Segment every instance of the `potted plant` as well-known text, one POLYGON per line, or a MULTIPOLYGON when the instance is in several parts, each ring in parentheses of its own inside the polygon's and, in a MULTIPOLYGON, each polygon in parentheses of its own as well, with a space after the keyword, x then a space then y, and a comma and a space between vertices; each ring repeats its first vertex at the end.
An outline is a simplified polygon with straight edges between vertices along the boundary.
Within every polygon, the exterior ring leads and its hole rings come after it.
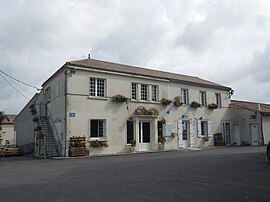
POLYGON ((182 105, 183 104, 182 99, 180 96, 176 96, 174 99, 174 106, 178 107, 182 105))
POLYGON ((112 98, 112 101, 115 102, 127 102, 128 98, 127 97, 123 95, 117 94, 118 95, 114 95, 112 98))
POLYGON ((140 106, 136 108, 134 112, 136 116, 137 115, 151 115, 158 116, 159 113, 158 110, 152 107, 148 109, 142 106, 140 106))
POLYGON ((168 99, 164 98, 163 97, 160 101, 163 106, 165 106, 169 105, 172 101, 168 99))
POLYGON ((218 107, 218 105, 214 103, 212 103, 208 105, 208 108, 211 109, 217 109, 218 107))
POLYGON ((90 141, 90 147, 98 147, 96 148, 104 147, 108 147, 108 144, 106 140, 93 140, 95 141, 90 141))
POLYGON ((195 101, 193 101, 190 105, 190 107, 195 108, 197 108, 201 106, 200 104, 195 101))
POLYGON ((172 132, 171 135, 172 138, 174 138, 178 135, 177 134, 176 132, 172 132))
POLYGON ((136 142, 136 140, 131 140, 130 145, 131 143, 130 152, 135 152, 136 142))
POLYGON ((34 122, 38 122, 39 118, 37 117, 33 117, 32 120, 34 122))

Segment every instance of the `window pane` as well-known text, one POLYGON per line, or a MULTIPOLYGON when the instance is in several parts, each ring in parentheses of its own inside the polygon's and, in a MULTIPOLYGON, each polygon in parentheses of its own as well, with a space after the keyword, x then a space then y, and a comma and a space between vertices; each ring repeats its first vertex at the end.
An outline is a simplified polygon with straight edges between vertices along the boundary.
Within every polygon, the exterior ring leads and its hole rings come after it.
POLYGON ((134 137, 133 130, 134 132, 133 127, 133 121, 127 121, 127 144, 131 144, 131 140, 134 140, 134 137))
POLYGON ((98 137, 98 121, 96 120, 91 120, 91 130, 90 137, 98 137))
POLYGON ((202 106, 206 106, 206 92, 202 91, 200 91, 200 103, 202 106))
POLYGON ((136 83, 132 83, 132 99, 136 100, 137 98, 137 84, 136 83))
POLYGON ((97 79, 91 78, 90 79, 90 96, 95 96, 95 80, 97 79))
POLYGON ((98 121, 98 137, 104 137, 104 121, 98 121))
POLYGON ((104 79, 97 79, 97 95, 96 96, 100 97, 104 97, 104 79))
POLYGON ((221 94, 220 93, 216 93, 216 102, 217 106, 221 108, 221 94))
POLYGON ((141 84, 141 100, 147 100, 148 96, 147 87, 147 85, 143 84, 141 84))
POLYGON ((157 86, 152 85, 152 101, 157 101, 157 86))
POLYGON ((182 89, 181 92, 183 104, 186 104, 187 105, 189 101, 188 100, 188 90, 186 89, 182 89))

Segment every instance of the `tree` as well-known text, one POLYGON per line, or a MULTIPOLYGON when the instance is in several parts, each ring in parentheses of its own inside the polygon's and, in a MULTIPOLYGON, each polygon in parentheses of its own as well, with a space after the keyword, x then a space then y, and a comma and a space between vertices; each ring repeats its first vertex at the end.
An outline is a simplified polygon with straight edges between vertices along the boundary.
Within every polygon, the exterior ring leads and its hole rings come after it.
POLYGON ((3 138, 2 135, 2 124, 4 120, 10 121, 9 120, 7 116, 4 112, 5 111, 0 111, 0 146, 2 143, 3 138))

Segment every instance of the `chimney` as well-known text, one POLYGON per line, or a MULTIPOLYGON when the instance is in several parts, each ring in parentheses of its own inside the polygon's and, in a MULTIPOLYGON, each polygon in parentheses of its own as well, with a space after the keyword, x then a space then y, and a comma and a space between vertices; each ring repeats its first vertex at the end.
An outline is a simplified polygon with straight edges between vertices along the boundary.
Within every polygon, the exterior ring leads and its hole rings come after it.
POLYGON ((88 57, 88 59, 91 59, 91 56, 89 52, 88 57))

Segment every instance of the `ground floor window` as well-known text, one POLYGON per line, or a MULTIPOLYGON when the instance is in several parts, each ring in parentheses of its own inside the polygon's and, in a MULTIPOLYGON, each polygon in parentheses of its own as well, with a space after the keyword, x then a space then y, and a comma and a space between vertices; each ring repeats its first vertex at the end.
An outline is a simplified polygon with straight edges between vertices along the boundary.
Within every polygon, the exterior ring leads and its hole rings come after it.
POLYGON ((211 122, 209 121, 198 121, 198 137, 211 137, 211 122))
POLYGON ((104 120, 91 120, 90 123, 90 138, 97 138, 106 137, 105 131, 106 125, 106 121, 104 120))
POLYGON ((134 135, 134 122, 132 121, 127 121, 127 144, 131 144, 131 141, 134 140, 135 140, 134 135))

